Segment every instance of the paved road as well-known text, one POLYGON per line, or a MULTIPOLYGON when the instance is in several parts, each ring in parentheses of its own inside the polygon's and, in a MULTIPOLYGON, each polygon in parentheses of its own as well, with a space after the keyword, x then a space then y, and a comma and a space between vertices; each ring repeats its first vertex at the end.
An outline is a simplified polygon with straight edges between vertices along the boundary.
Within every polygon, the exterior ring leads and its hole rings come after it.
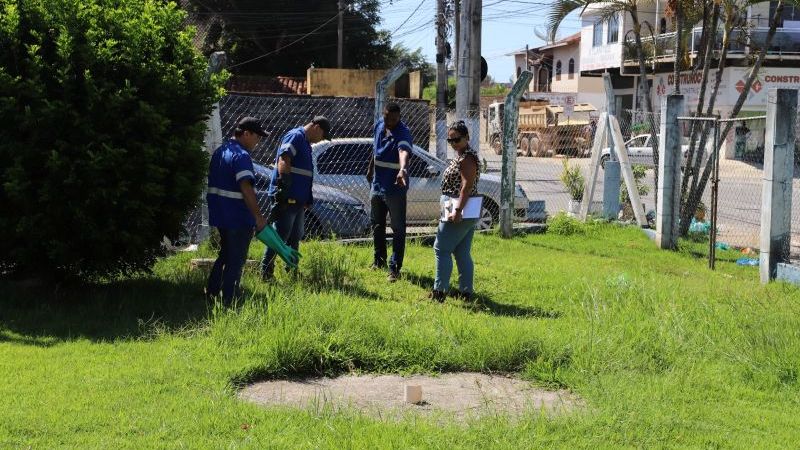
MULTIPOLYGON (((719 205, 718 211, 719 231, 719 240, 737 247, 759 247, 761 203, 762 173, 761 167, 738 161, 724 160, 720 168, 719 205)), ((563 166, 563 160, 558 158, 517 157, 517 180, 531 200, 545 200, 548 213, 552 215, 561 210, 566 210, 569 200, 568 193, 559 179, 563 166)), ((792 245, 793 253, 800 254, 800 169, 794 181, 792 221, 793 227, 792 245)), ((482 158, 486 159, 489 173, 500 173, 501 159, 487 148, 482 150, 482 158)), ((651 187, 651 193, 643 197, 643 201, 648 211, 655 208, 653 170, 648 170, 645 182, 651 187)), ((577 164, 585 175, 588 179, 590 159, 585 158, 570 159, 570 164, 577 164)), ((603 185, 602 171, 599 173, 595 200, 602 200, 603 185)), ((708 207, 711 203, 709 183, 703 201, 708 207)))

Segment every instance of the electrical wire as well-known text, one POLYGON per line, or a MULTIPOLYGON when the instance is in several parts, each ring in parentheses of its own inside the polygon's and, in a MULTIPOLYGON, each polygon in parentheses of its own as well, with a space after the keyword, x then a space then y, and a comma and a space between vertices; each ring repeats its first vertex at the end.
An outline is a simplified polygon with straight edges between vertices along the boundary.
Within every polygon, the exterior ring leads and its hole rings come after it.
POLYGON ((337 18, 338 18, 339 14, 338 13, 332 17, 318 27, 294 41, 288 44, 277 49, 246 61, 228 67, 228 69, 232 69, 255 61, 271 55, 291 46, 301 41, 307 37, 313 34, 320 29, 337 18))

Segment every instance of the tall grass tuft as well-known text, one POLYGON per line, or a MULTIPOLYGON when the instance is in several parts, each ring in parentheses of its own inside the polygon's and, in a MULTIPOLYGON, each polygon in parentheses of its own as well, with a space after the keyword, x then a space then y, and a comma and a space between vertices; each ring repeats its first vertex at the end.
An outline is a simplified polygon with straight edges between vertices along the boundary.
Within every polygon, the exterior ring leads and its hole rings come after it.
POLYGON ((313 242, 305 245, 301 264, 300 275, 306 287, 315 292, 321 292, 335 290, 351 292, 360 286, 360 281, 356 273, 355 256, 350 248, 342 246, 319 242, 313 242))

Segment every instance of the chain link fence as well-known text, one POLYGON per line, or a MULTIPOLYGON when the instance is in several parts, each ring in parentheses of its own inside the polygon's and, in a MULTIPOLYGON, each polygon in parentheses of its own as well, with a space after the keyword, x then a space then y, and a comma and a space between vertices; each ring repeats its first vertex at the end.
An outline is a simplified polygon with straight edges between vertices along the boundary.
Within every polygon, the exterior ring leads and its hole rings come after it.
MULTIPOLYGON (((244 116, 257 117, 269 133, 252 152, 257 172, 256 192, 263 212, 268 208, 267 190, 279 142, 289 129, 306 124, 316 115, 326 115, 332 122, 334 139, 314 145, 314 204, 306 214, 306 236, 348 238, 370 236, 370 186, 365 174, 373 151, 374 98, 363 98, 228 94, 220 102, 222 136, 231 136, 238 120, 244 116)), ((576 105, 571 114, 562 107, 533 102, 524 102, 520 104, 514 210, 515 222, 538 222, 561 211, 578 213, 590 174, 591 150, 597 130, 599 112, 589 105, 576 105)), ((718 207, 717 241, 731 247, 757 249, 759 245, 765 133, 765 119, 745 117, 733 123, 729 133, 721 138, 721 156, 718 207)), ((409 163, 410 186, 408 196, 407 218, 411 234, 433 232, 439 217, 439 200, 442 174, 455 151, 444 141, 436 143, 436 109, 426 101, 398 99, 403 121, 412 132, 414 147, 409 163), (437 145, 444 147, 445 158, 437 158, 437 145)), ((484 228, 495 226, 499 219, 503 105, 499 100, 468 114, 480 129, 478 144, 482 171, 478 189, 486 198, 479 227, 484 228)), ((650 127, 660 125, 660 114, 625 109, 617 115, 644 209, 653 217, 656 206, 656 170, 653 159, 653 135, 657 140, 660 132, 652 133, 650 127)), ((706 172, 708 155, 713 145, 713 133, 708 134, 704 151, 697 165, 687 163, 688 148, 701 146, 703 132, 699 127, 693 136, 692 123, 684 121, 681 125, 684 180, 687 174, 706 172)), ((690 226, 691 232, 707 233, 710 214, 712 177, 710 172, 701 195, 701 204, 690 226)), ((594 198, 589 212, 602 212, 603 184, 603 165, 611 156, 608 144, 603 145, 594 198)), ((800 207, 791 211, 792 237, 787 243, 794 258, 800 257, 800 207)), ((619 219, 633 221, 633 213, 625 186, 621 185, 619 219)), ((196 242, 202 215, 196 210, 187 221, 187 240, 196 242)), ((792 203, 800 205, 800 184, 795 180, 792 203)), ((455 110, 446 110, 445 122, 448 126, 456 120, 455 110)), ((795 174, 800 177, 800 149, 799 145, 795 160, 795 174)), ((684 190, 691 191, 694 177, 690 177, 684 190)))
MULTIPOLYGON (((258 117, 268 134, 251 153, 256 169, 256 194, 263 213, 270 206, 267 192, 275 161, 276 151, 283 135, 292 128, 308 124, 315 115, 324 115, 331 121, 333 139, 312 145, 314 164, 313 204, 306 212, 305 236, 309 238, 360 238, 370 235, 370 184, 365 176, 373 152, 374 98, 325 97, 294 95, 252 95, 230 94, 220 100, 220 121, 223 136, 231 137, 239 118, 246 116, 258 117)), ((409 186, 407 208, 408 234, 433 233, 440 216, 441 180, 449 159, 454 158, 454 151, 446 144, 446 159, 436 158, 436 109, 424 100, 390 99, 400 105, 402 120, 411 131, 414 147, 408 161, 409 186)), ((482 175, 477 188, 485 200, 478 227, 485 229, 495 226, 499 221, 500 189, 499 164, 490 169, 488 160, 482 158, 482 175)), ((187 242, 198 242, 203 215, 195 210, 186 222, 187 242)), ((519 186, 515 202, 515 216, 518 221, 528 220, 529 201, 519 186)), ((455 121, 455 112, 447 111, 448 125, 455 121)), ((479 118, 478 111, 467 115, 476 122, 479 118)))
MULTIPOLYGON (((752 117, 742 117, 733 122, 727 135, 720 136, 720 162, 717 219, 717 240, 720 246, 757 251, 760 245, 761 210, 764 152, 766 137, 766 121, 760 113, 752 117)), ((690 193, 693 189, 698 189, 704 173, 707 180, 701 194, 701 201, 690 225, 690 234, 700 239, 709 233, 709 227, 713 173, 707 163, 713 147, 713 128, 709 122, 707 128, 700 122, 681 121, 682 156, 682 192, 690 193), (694 148, 691 164, 687 161, 690 147, 694 148), (698 149, 704 140, 704 149, 698 161, 698 149), (697 172, 701 177, 691 176, 697 172), (704 130, 707 134, 703 140, 704 130)), ((652 113, 653 121, 650 120, 651 114, 633 110, 625 110, 618 116, 631 163, 643 165, 647 170, 634 170, 646 192, 641 197, 647 211, 655 210, 655 168, 652 157, 653 149, 649 123, 660 124, 660 113, 652 113)), ((785 213, 791 215, 792 229, 791 239, 786 242, 794 259, 800 258, 800 207, 785 213)), ((800 183, 795 180, 792 193, 794 206, 800 201, 800 183)), ((800 145, 795 154, 795 178, 800 177, 800 145)), ((725 122, 721 122, 721 131, 725 130, 725 122)), ((800 120, 796 130, 800 134, 800 120)))
MULTIPOLYGON (((599 113, 590 105, 574 105, 572 112, 561 106, 551 105, 544 102, 522 101, 520 105, 518 125, 516 171, 517 195, 521 195, 530 204, 525 216, 517 215, 517 220, 540 221, 561 211, 578 211, 589 172, 589 162, 599 113)), ((481 136, 481 153, 487 173, 499 177, 502 169, 502 122, 505 114, 503 102, 499 101, 490 104, 482 109, 480 118, 481 136)), ((596 210, 601 209, 602 187, 596 200, 596 210)))

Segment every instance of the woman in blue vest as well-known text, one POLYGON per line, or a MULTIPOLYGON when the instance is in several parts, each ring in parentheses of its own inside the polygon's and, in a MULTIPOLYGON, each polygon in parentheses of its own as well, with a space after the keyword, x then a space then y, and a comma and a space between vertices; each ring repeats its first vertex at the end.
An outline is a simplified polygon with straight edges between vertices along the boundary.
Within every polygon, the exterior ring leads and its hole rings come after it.
MULTIPOLYGON (((268 222, 273 223, 279 236, 293 249, 299 250, 299 243, 303 236, 305 211, 313 202, 312 190, 313 178, 313 168, 311 144, 330 138, 330 122, 324 116, 316 116, 312 121, 304 126, 292 129, 284 135, 278 149, 268 192, 270 199, 270 209, 268 222)), ((276 252, 268 247, 265 252, 261 262, 261 271, 262 279, 267 280, 274 276, 274 264, 276 252)))
POLYGON ((443 200, 458 199, 458 207, 448 214, 446 221, 440 221, 434 245, 436 266, 434 286, 430 296, 432 300, 443 302, 447 295, 453 266, 452 257, 455 257, 459 275, 457 296, 470 300, 474 292, 473 285, 474 266, 471 256, 471 245, 478 218, 463 219, 463 205, 467 204, 468 198, 478 196, 477 186, 479 175, 479 160, 477 152, 470 147, 468 129, 464 121, 457 121, 449 127, 447 140, 456 152, 456 156, 443 173, 442 186, 443 200))

